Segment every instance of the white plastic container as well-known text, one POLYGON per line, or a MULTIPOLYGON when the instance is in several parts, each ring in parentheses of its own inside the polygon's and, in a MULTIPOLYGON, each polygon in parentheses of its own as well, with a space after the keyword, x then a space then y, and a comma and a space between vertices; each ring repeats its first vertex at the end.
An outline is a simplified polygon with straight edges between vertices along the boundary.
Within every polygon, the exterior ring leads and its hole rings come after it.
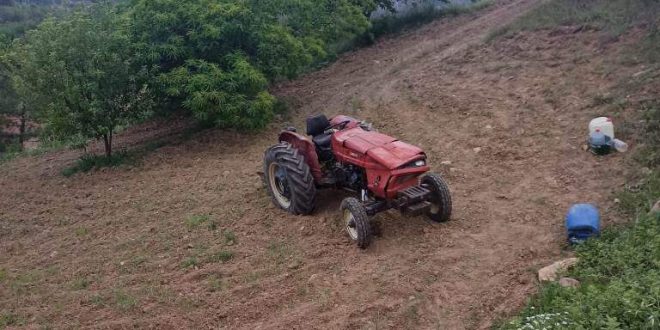
POLYGON ((613 122, 610 118, 606 117, 599 117, 592 120, 589 125, 589 133, 590 135, 596 131, 600 131, 605 135, 611 138, 612 140, 615 139, 613 122))

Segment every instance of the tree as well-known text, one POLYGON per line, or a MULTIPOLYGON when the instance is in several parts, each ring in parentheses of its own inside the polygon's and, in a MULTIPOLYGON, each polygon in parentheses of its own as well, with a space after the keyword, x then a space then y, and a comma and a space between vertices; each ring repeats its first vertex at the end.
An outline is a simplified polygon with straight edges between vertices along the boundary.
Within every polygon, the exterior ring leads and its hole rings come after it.
POLYGON ((117 126, 142 118, 147 115, 151 100, 147 87, 144 83, 145 71, 136 66, 130 41, 125 28, 124 16, 119 15, 114 7, 106 4, 84 9, 80 9, 61 19, 48 18, 21 40, 14 41, 8 61, 21 101, 31 103, 43 119, 45 131, 59 138, 94 138, 103 140, 107 157, 112 156, 113 135, 117 126))
POLYGON ((329 45, 352 38, 364 32, 369 26, 369 21, 362 13, 362 8, 350 0, 255 0, 233 1, 203 0, 134 0, 130 9, 131 29, 138 56, 151 71, 160 96, 174 109, 185 108, 200 120, 224 127, 251 129, 263 127, 273 115, 274 98, 267 91, 268 83, 275 80, 294 77, 327 56, 329 45))

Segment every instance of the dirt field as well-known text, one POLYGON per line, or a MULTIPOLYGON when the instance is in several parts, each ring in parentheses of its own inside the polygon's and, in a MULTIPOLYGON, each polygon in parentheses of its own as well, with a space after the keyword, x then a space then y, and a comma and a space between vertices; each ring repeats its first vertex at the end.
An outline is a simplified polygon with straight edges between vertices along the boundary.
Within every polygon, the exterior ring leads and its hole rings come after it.
MULTIPOLYGON (((258 134, 240 134, 213 130, 187 136, 180 133, 184 124, 178 123, 170 130, 148 125, 132 129, 118 138, 118 150, 160 139, 168 143, 145 156, 140 164, 65 177, 59 173, 78 157, 78 152, 64 151, 15 160, 0 167, 0 324, 63 328, 92 327, 104 328, 353 329, 413 328, 481 329, 517 310, 536 289, 535 271, 565 254, 563 216, 571 203, 588 201, 599 205, 606 225, 617 221, 611 191, 622 184, 627 153, 597 159, 581 149, 588 121, 604 109, 593 100, 607 92, 619 78, 644 69, 628 65, 610 73, 607 66, 634 35, 605 43, 597 32, 572 27, 521 34, 489 44, 482 43, 489 30, 511 21, 536 3, 531 0, 504 0, 478 13, 442 20, 344 56, 328 67, 273 89, 293 106, 291 112, 258 134), (277 131, 289 121, 301 128, 307 114, 323 112, 329 115, 344 113, 371 121, 381 131, 425 148, 436 171, 446 175, 454 196, 453 221, 439 225, 389 212, 376 217, 382 234, 366 252, 354 248, 341 227, 338 210, 343 193, 323 191, 315 215, 296 218, 273 207, 258 176, 264 150, 275 142, 277 131)), ((627 116, 630 110, 623 108, 618 115, 627 116)))

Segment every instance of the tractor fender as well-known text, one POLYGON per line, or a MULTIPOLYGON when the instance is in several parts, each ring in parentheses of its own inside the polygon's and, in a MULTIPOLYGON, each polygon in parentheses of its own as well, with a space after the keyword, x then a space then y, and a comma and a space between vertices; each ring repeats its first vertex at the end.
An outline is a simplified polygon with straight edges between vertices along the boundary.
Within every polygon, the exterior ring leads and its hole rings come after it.
POLYGON ((290 144, 300 152, 304 157, 306 162, 310 168, 312 175, 317 183, 319 183, 322 176, 321 166, 320 165, 314 144, 308 139, 306 137, 295 132, 287 131, 282 131, 279 136, 278 140, 281 142, 285 142, 290 144))

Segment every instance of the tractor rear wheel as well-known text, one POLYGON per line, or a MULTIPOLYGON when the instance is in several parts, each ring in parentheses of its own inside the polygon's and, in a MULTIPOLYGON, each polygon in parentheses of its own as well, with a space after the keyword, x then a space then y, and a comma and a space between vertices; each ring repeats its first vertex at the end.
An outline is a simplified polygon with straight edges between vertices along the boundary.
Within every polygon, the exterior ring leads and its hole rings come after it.
POLYGON ((429 202, 431 203, 431 207, 427 215, 428 218, 436 222, 445 222, 450 219, 452 210, 452 203, 450 191, 448 185, 440 175, 433 173, 425 174, 421 179, 421 185, 431 191, 429 202))
POLYGON ((358 247, 364 249, 370 244, 372 235, 372 230, 366 210, 363 204, 358 199, 350 197, 343 200, 340 209, 342 213, 342 218, 344 222, 346 230, 352 240, 356 243, 358 247))
POLYGON ((264 179, 274 204, 292 214, 299 215, 299 214, 306 215, 311 213, 315 207, 316 189, 314 180, 309 167, 302 154, 288 143, 283 142, 269 148, 265 153, 264 160, 264 179))

